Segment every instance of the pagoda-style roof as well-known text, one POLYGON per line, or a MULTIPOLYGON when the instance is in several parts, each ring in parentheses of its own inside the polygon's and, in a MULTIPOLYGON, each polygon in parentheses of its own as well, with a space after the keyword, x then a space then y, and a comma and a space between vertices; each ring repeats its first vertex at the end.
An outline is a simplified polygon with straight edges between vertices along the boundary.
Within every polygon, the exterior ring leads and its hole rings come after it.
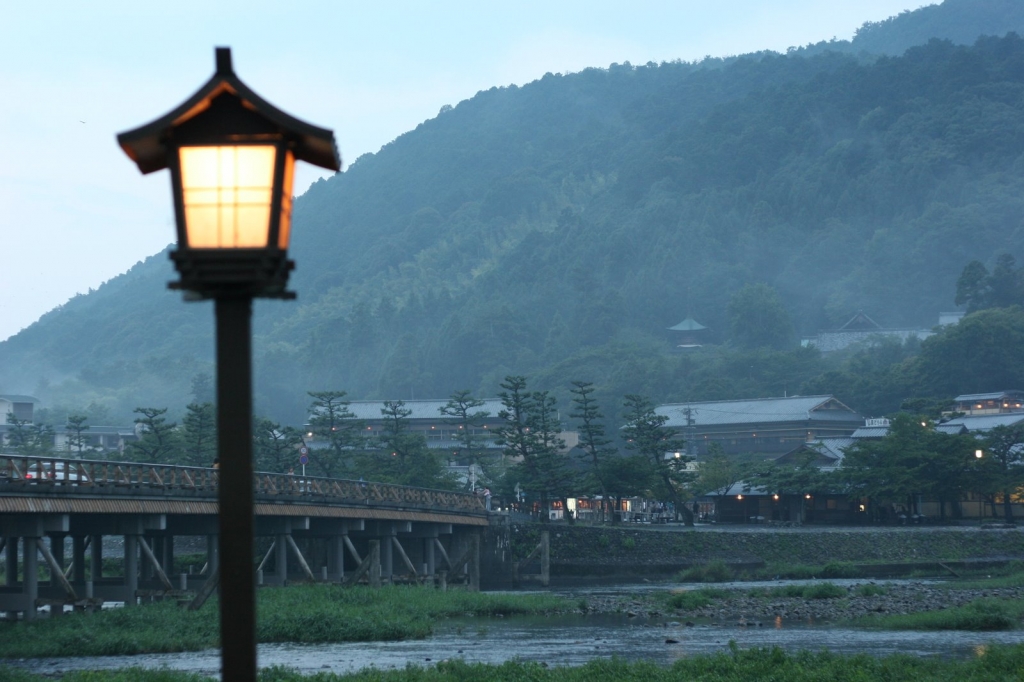
POLYGON ((327 169, 340 170, 341 160, 331 131, 304 122, 280 110, 259 96, 239 79, 232 69, 230 48, 216 48, 216 74, 185 102, 164 116, 133 130, 118 134, 118 143, 144 174, 165 169, 168 165, 168 150, 176 129, 182 128, 199 115, 209 112, 214 118, 229 117, 235 123, 241 118, 247 129, 243 132, 264 135, 282 135, 292 141, 294 157, 327 169))
POLYGON ((669 328, 670 331, 698 331, 708 329, 703 325, 702 325, 691 317, 687 317, 685 320, 669 328))

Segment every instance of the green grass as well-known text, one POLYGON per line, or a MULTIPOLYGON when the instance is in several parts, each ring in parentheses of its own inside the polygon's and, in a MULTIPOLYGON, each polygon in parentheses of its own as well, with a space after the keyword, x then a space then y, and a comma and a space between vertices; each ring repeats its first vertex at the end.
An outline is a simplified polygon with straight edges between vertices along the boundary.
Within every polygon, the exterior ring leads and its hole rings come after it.
POLYGON ((682 610, 695 610, 706 606, 717 600, 728 598, 732 593, 727 590, 708 588, 702 588, 698 590, 690 590, 679 592, 674 592, 667 595, 666 603, 669 607, 682 610))
MULTIPOLYGON (((551 612, 570 609, 576 604, 557 597, 542 595, 496 595, 455 590, 446 592, 416 587, 350 588, 322 585, 307 585, 258 591, 257 639, 261 642, 325 643, 330 642, 397 640, 429 636, 434 620, 458 615, 491 616, 551 612)), ((199 650, 218 646, 218 616, 214 600, 195 613, 167 602, 130 608, 107 609, 96 613, 74 614, 31 622, 0 623, 0 658, 68 655, 125 655, 199 650)))
POLYGON ((680 573, 676 578, 681 582, 727 582, 732 580, 736 577, 733 571, 724 561, 715 561, 692 567, 680 573))
MULTIPOLYGON (((662 666, 649 662, 629 662, 618 659, 594 660, 580 667, 545 666, 539 663, 512 661, 498 665, 475 664, 456 661, 443 662, 429 668, 410 667, 390 671, 367 669, 349 676, 322 672, 308 677, 281 667, 266 669, 259 674, 259 682, 640 682, 676 682, 680 680, 700 680, 704 682, 736 682, 742 680, 773 680, 791 682, 867 682, 873 680, 913 680, 917 682, 985 682, 1024 679, 1024 645, 983 647, 978 655, 966 660, 955 660, 939 657, 922 657, 898 654, 879 658, 861 654, 852 656, 821 652, 787 653, 779 649, 740 650, 733 645, 730 652, 683 657, 670 666, 662 666)), ((185 673, 162 671, 125 670, 116 672, 71 673, 62 679, 66 682, 197 682, 208 679, 185 673)), ((23 682, 42 682, 48 678, 0 669, 0 681, 23 682)))
POLYGON ((999 631, 1015 629, 1020 626, 1024 615, 1024 600, 1000 599, 978 599, 963 606, 903 615, 868 616, 855 620, 854 624, 875 629, 896 630, 931 630, 999 631))
POLYGON ((962 578, 940 583, 940 587, 948 589, 978 589, 1011 588, 1024 586, 1024 562, 1014 561, 1002 566, 979 570, 968 573, 962 572, 962 578))
POLYGON ((820 565, 771 563, 753 573, 752 577, 759 579, 775 579, 802 580, 822 578, 834 579, 845 578, 857 578, 863 575, 862 571, 854 564, 845 562, 830 562, 820 565))
POLYGON ((863 584, 856 587, 854 591, 857 596, 864 597, 869 597, 888 594, 888 589, 882 586, 871 584, 863 584))
POLYGON ((829 582, 806 585, 790 585, 768 588, 761 588, 748 591, 748 595, 754 597, 779 598, 824 599, 844 598, 848 596, 848 590, 829 582))

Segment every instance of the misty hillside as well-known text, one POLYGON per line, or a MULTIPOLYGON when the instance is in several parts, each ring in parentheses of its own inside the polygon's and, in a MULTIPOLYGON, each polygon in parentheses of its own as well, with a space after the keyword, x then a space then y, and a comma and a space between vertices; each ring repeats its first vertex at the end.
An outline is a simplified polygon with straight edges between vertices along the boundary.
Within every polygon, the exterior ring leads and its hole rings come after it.
MULTIPOLYGON (((971 258, 991 263, 999 253, 1024 254, 1024 41, 1011 36, 962 47, 937 40, 899 56, 868 60, 841 53, 764 55, 695 64, 614 65, 566 76, 549 75, 524 87, 493 88, 449 108, 329 180, 316 183, 296 204, 293 246, 298 303, 259 302, 256 323, 257 409, 282 419, 301 420, 307 389, 344 389, 354 397, 440 397, 462 387, 492 396, 501 377, 514 371, 556 382, 607 377, 621 390, 647 393, 660 400, 733 396, 678 373, 663 330, 690 315, 710 327, 712 343, 732 347, 726 308, 735 291, 761 281, 777 290, 798 335, 839 325, 860 309, 885 326, 933 326, 940 310, 951 309, 957 275, 971 258), (658 364, 642 373, 634 366, 641 356, 658 364)), ((164 286, 175 277, 165 254, 159 254, 91 293, 75 298, 0 346, 0 392, 32 393, 54 405, 105 404, 114 415, 127 415, 135 405, 179 406, 187 402, 191 376, 211 370, 212 305, 184 303, 164 286)), ((785 379, 753 389, 781 393, 785 379)))

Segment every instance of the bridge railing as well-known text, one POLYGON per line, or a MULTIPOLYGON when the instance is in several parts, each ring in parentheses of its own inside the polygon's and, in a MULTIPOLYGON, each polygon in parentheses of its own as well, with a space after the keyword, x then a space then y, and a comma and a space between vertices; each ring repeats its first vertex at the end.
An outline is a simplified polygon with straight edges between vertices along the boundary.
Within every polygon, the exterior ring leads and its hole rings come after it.
MULTIPOLYGON (((218 484, 218 469, 163 464, 0 455, 0 490, 78 489, 83 493, 89 488, 149 489, 155 491, 179 491, 215 497, 218 484)), ((263 472, 255 472, 254 477, 254 491, 257 499, 287 499, 294 501, 435 509, 478 513, 484 511, 484 499, 472 494, 382 483, 263 472)))

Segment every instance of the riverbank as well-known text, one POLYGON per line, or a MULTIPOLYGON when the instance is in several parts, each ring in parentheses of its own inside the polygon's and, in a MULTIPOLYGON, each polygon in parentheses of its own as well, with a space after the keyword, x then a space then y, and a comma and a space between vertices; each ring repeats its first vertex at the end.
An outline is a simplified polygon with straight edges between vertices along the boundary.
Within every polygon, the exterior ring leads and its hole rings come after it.
MULTIPOLYGON (((469 663, 454 660, 390 671, 373 669, 346 675, 321 672, 309 677, 283 667, 261 670, 258 682, 442 682, 452 680, 500 682, 654 682, 699 679, 703 682, 733 682, 737 680, 769 679, 803 682, 826 680, 837 682, 855 682, 878 679, 905 679, 923 682, 989 682, 993 680, 1020 680, 1024 664, 1024 645, 983 647, 976 656, 966 660, 900 655, 881 657, 836 655, 826 652, 789 654, 777 649, 731 650, 727 653, 686 657, 666 666, 645 662, 629 662, 618 659, 595 660, 578 667, 551 666, 547 664, 514 661, 498 665, 469 663)), ((105 673, 102 678, 111 682, 205 682, 214 678, 189 673, 168 671, 146 671, 135 669, 105 673)), ((0 680, 7 682, 42 682, 53 677, 0 668, 0 680)), ((93 672, 72 672, 60 677, 65 682, 91 682, 98 678, 93 672)))
POLYGON ((953 562, 960 566, 1024 559, 1024 532, 1018 528, 944 527, 832 527, 774 528, 761 526, 747 527, 712 527, 591 526, 556 524, 515 525, 508 529, 514 557, 526 557, 538 543, 542 531, 549 531, 552 585, 573 585, 582 580, 618 582, 668 578, 685 569, 718 561, 735 570, 752 572, 772 566, 848 563, 876 567, 860 573, 876 577, 903 575, 915 570, 943 570, 937 564, 953 562))
POLYGON ((633 618, 676 618, 690 625, 695 621, 751 627, 766 627, 785 621, 828 623, 894 629, 1006 630, 1024 627, 1024 568, 1017 562, 992 575, 983 575, 942 582, 912 580, 879 582, 814 580, 792 583, 772 582, 750 583, 734 582, 726 585, 694 584, 674 587, 665 591, 647 590, 627 596, 588 596, 588 608, 595 613, 624 613, 633 618))
MULTIPOLYGON (((492 617, 570 611, 580 604, 552 595, 488 594, 456 590, 446 592, 413 587, 353 588, 325 585, 298 585, 285 588, 259 590, 257 597, 257 641, 262 642, 316 643, 402 640, 427 637, 437 621, 456 616, 492 617)), ((219 622, 216 602, 212 601, 198 611, 189 611, 170 602, 104 610, 92 613, 72 613, 31 622, 0 622, 0 659, 67 656, 103 656, 198 651, 219 646, 219 622)))

